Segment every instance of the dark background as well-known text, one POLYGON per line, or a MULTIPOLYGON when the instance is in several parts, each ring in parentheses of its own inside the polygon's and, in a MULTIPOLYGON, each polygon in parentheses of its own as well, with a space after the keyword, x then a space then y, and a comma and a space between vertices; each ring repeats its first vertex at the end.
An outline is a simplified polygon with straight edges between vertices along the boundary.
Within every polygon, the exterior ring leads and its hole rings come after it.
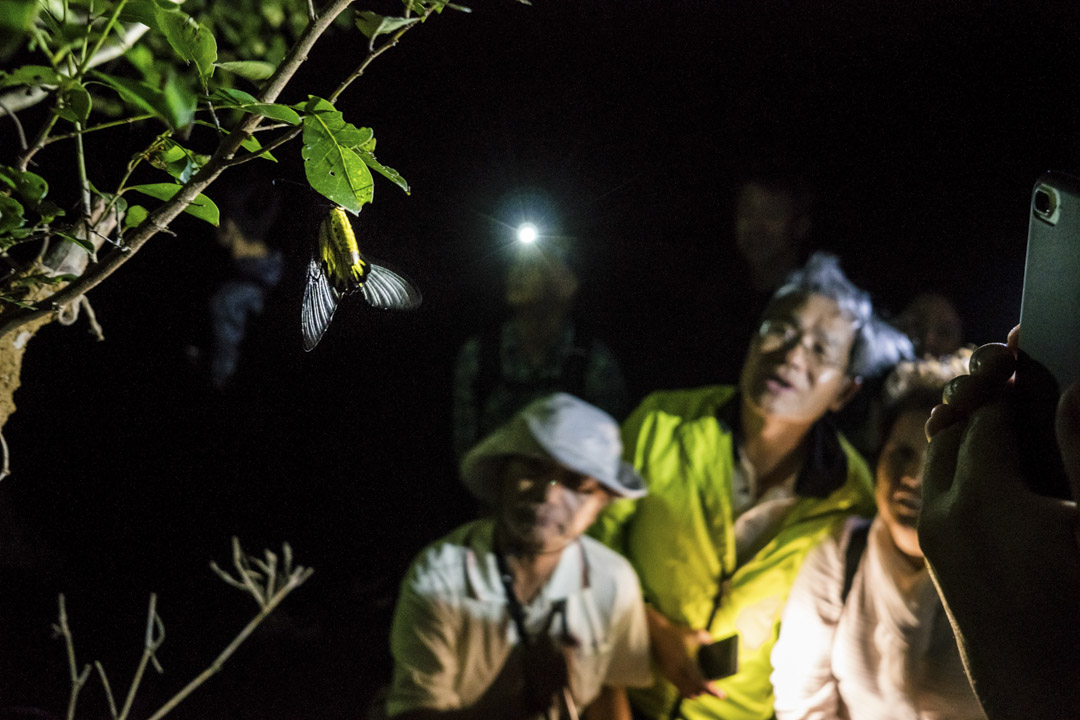
MULTIPOLYGON (((67 695, 64 647, 49 636, 57 592, 65 591, 80 663, 102 658, 120 695, 140 654, 147 595, 156 591, 168 634, 160 656, 167 674, 146 678, 144 709, 155 707, 211 660, 256 606, 209 573, 207 561, 229 562, 229 536, 238 535, 251 552, 291 541, 299 561, 317 572, 206 687, 173 715, 178 718, 356 718, 389 673, 386 633, 398 578, 419 548, 468 518, 473 506, 458 487, 449 445, 450 378, 454 353, 465 338, 502 318, 499 253, 510 239, 501 198, 530 187, 550 196, 558 231, 573 238, 586 266, 579 321, 603 335, 620 359, 635 399, 655 388, 717 381, 698 339, 718 314, 740 312, 739 305, 719 302, 732 265, 730 203, 740 170, 754 158, 774 153, 808 167, 820 195, 814 243, 839 253, 850 275, 871 292, 884 313, 897 312, 917 290, 936 289, 955 299, 971 342, 1000 341, 1019 315, 1029 190, 1042 170, 1077 170, 1079 11, 1073 3, 891 3, 882 10, 857 3, 634 1, 512 3, 482 0, 470 15, 449 12, 408 33, 338 104, 349 121, 375 129, 381 159, 410 180, 411 197, 376 177, 375 200, 355 223, 364 251, 407 272, 425 292, 425 305, 412 315, 377 312, 358 304, 343 307, 317 350, 303 354, 298 333, 302 267, 326 202, 306 189, 273 179, 303 180, 296 144, 278 152, 281 161, 227 176, 209 194, 228 193, 227 182, 252 183, 281 194, 286 207, 273 241, 286 251, 286 276, 247 338, 240 375, 224 394, 211 390, 202 359, 209 348, 208 298, 230 274, 228 259, 206 226, 182 218, 174 236, 159 236, 90 296, 108 339, 99 344, 79 325, 45 327, 28 349, 17 411, 5 429, 15 474, 0 485, 9 558, 0 587, 0 706, 33 705, 61 715, 67 695)), ((322 95, 361 58, 355 34, 327 41, 292 87, 322 95)), ((93 681, 80 701, 84 717, 104 717, 103 700, 93 681)), ((102 163, 117 162, 115 148, 90 147, 102 163)))

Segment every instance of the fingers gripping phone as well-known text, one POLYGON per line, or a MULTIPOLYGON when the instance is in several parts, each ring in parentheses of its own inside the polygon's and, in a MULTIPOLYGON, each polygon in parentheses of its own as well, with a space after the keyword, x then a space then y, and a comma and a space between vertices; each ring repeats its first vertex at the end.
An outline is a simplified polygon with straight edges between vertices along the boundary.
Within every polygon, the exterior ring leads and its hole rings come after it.
POLYGON ((1021 312, 1020 348, 1051 371, 1062 391, 1080 376, 1080 179, 1053 170, 1044 174, 1035 184, 1031 198, 1028 238, 1021 312))

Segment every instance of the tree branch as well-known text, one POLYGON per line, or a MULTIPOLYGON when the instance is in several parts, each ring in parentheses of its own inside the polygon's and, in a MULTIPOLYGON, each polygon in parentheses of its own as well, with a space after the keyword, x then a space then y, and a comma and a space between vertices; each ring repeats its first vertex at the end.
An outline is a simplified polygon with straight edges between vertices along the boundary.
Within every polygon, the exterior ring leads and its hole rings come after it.
MULTIPOLYGON (((44 307, 39 306, 33 310, 19 309, 0 315, 0 338, 34 320, 53 315, 59 308, 94 288, 121 266, 155 235, 163 230, 223 172, 245 139, 251 135, 261 122, 261 116, 247 114, 220 144, 211 158, 174 197, 150 213, 126 240, 123 251, 117 250, 89 269, 78 279, 42 301, 44 307)), ((315 20, 309 24, 300 38, 267 82, 259 98, 260 102, 273 103, 306 59, 315 43, 340 13, 355 0, 331 0, 315 20)))

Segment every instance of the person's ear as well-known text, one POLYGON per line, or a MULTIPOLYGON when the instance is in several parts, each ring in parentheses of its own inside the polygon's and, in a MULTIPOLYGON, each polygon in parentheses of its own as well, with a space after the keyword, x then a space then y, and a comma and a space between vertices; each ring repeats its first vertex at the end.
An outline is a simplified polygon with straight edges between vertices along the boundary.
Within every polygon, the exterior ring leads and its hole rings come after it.
POLYGON ((833 412, 840 412, 855 395, 861 387, 863 381, 860 376, 845 376, 840 388, 829 409, 833 412))

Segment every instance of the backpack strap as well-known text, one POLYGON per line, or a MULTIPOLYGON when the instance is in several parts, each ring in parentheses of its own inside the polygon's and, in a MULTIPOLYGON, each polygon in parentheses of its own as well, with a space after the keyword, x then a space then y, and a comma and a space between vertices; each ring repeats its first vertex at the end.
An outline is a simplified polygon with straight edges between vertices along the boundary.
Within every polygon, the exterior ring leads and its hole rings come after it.
POLYGON ((849 534, 848 542, 845 552, 844 581, 841 596, 841 603, 845 604, 852 587, 854 578, 861 558, 867 546, 871 519, 865 518, 860 518, 852 522, 853 528, 849 534))

